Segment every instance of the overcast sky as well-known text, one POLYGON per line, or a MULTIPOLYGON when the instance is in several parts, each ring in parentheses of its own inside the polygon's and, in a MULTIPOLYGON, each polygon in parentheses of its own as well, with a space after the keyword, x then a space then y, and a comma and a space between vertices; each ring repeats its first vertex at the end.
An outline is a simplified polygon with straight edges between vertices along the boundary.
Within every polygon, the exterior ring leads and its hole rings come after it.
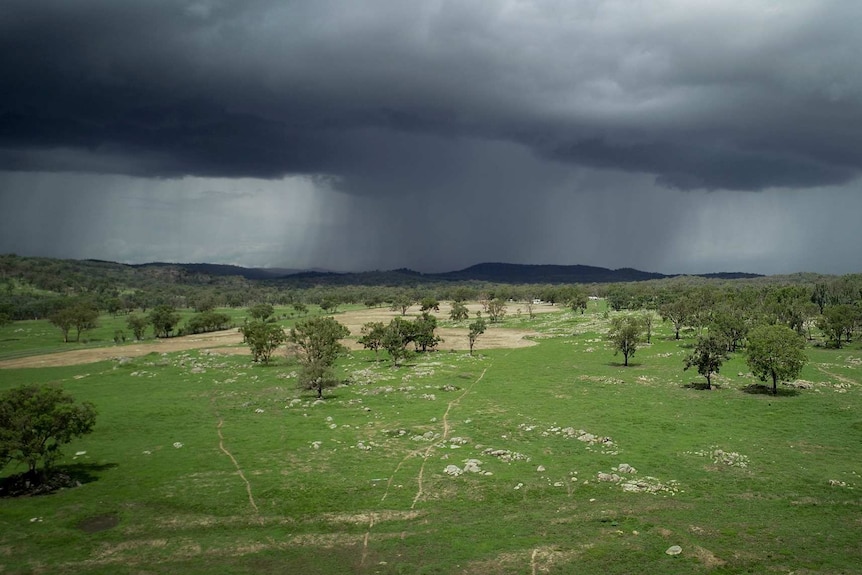
POLYGON ((673 273, 728 271, 862 273, 862 33, 862 3, 854 0, 566 0, 529 1, 289 0, 3 0, 0 17, 0 252, 129 262, 168 261, 347 270, 407 268, 444 272, 484 261, 597 265, 673 273))

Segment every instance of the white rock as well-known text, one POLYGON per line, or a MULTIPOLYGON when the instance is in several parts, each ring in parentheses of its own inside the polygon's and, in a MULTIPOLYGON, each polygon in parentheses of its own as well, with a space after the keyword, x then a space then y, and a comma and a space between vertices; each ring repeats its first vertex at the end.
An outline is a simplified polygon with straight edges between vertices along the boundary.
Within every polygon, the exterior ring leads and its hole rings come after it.
POLYGON ((675 545, 670 547, 664 552, 667 554, 673 556, 678 555, 682 552, 682 548, 677 545, 675 545))

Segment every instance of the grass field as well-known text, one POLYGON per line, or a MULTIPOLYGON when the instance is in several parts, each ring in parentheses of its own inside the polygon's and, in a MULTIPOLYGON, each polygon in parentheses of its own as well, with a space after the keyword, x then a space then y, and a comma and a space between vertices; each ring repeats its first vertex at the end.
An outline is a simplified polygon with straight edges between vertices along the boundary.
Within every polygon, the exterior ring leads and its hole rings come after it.
POLYGON ((506 324, 540 331, 539 346, 485 350, 479 337, 477 357, 447 350, 418 356, 397 370, 367 352, 354 352, 337 366, 352 383, 329 390, 324 402, 296 389, 295 366, 283 357, 272 367, 252 366, 248 357, 189 351, 67 367, 0 371, 0 389, 31 382, 60 384, 79 399, 93 401, 100 412, 94 433, 67 446, 62 466, 83 484, 47 496, 0 499, 0 573, 412 573, 601 573, 862 573, 862 396, 862 350, 857 342, 839 350, 812 347, 797 388, 783 385, 779 397, 742 391, 756 382, 738 354, 724 366, 713 391, 699 390, 700 376, 681 367, 691 338, 676 342, 667 326, 660 325, 651 345, 640 348, 627 369, 601 339, 608 322, 595 310, 583 316, 565 312, 506 319, 506 324), (673 544, 683 549, 677 556, 665 554, 673 544))

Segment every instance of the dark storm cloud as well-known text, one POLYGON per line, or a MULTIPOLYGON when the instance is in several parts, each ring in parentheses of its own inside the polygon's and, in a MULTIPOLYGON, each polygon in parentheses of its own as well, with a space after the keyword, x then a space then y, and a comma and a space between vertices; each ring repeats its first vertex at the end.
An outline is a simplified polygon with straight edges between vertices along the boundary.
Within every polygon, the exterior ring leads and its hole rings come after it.
POLYGON ((597 0, 578 2, 441 2, 229 1, 7 0, 0 12, 0 170, 77 171, 164 177, 184 176, 277 178, 291 173, 337 176, 344 190, 355 193, 393 192, 412 182, 428 191, 445 184, 446 170, 464 164, 447 150, 455 141, 509 142, 524 146, 540 157, 566 164, 653 175, 660 184, 678 188, 753 190, 771 187, 799 188, 850 182, 862 171, 862 81, 860 70, 862 3, 840 1, 736 2, 597 0))

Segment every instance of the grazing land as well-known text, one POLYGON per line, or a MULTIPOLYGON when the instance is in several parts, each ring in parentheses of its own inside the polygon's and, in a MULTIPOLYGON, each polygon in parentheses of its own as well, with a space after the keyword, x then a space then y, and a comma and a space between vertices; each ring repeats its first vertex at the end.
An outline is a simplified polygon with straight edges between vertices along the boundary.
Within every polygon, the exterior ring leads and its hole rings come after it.
MULTIPOLYGON (((354 349, 336 365, 344 384, 326 391, 324 401, 296 388, 298 365, 283 353, 269 366, 254 365, 233 329, 218 347, 204 336, 110 347, 110 355, 0 369, 0 390, 26 383, 57 383, 80 400, 93 401, 99 413, 94 432, 68 445, 59 466, 81 484, 49 495, 0 499, 0 573, 469 573, 861 573, 862 560, 862 349, 857 341, 838 349, 808 346, 808 362, 798 379, 771 396, 749 372, 741 353, 734 353, 706 391, 698 374, 681 369, 695 339, 688 331, 677 341, 671 324, 655 325, 651 344, 641 346, 625 368, 604 338, 614 313, 592 303, 585 314, 549 307, 532 319, 514 310, 478 338, 476 356, 466 353, 466 323, 455 325, 440 311, 442 343, 438 352, 418 354, 396 369, 383 354, 354 349)), ((349 310, 335 315, 358 337, 358 326, 394 312, 349 310)), ((33 362, 24 332, 17 332, 15 354, 33 362)), ((1 328, 3 337, 28 323, 18 322, 1 328)))

